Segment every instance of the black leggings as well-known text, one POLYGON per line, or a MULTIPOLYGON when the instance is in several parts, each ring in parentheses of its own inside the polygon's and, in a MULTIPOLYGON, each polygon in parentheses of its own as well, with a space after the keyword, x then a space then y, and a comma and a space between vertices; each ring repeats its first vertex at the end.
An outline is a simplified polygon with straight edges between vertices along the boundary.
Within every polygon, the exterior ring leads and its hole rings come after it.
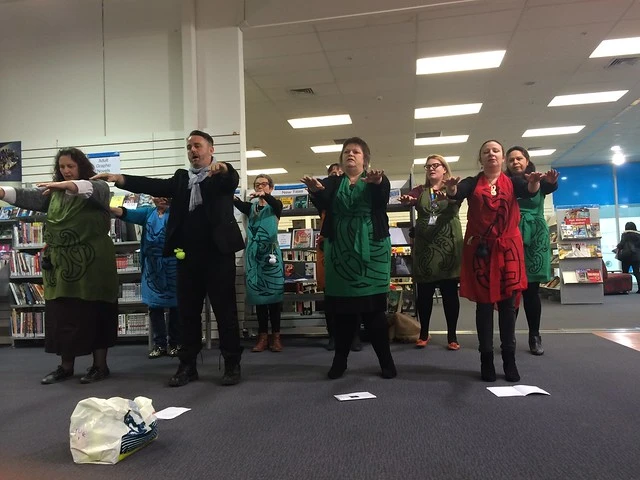
MULTIPOLYGON (((535 282, 528 283, 527 289, 522 292, 522 301, 525 312, 529 330, 529 336, 539 336, 540 334, 539 330, 541 319, 541 301, 539 295, 539 289, 540 283, 535 282)), ((518 315, 518 310, 516 310, 516 319, 518 315)))
MULTIPOLYGON (((515 293, 512 297, 498 302, 499 328, 502 351, 515 351, 515 293)), ((476 308, 476 325, 479 344, 479 352, 484 353, 493 352, 493 314, 494 304, 486 303, 477 303, 476 308)))
POLYGON ((258 320, 259 333, 268 333, 269 320, 271 323, 272 333, 280 333, 280 328, 281 312, 282 302, 256 306, 256 312, 258 320))
POLYGON ((418 314, 421 326, 420 339, 425 340, 429 337, 429 327, 433 304, 433 296, 437 286, 442 294, 443 306, 447 327, 447 339, 448 343, 457 342, 457 338, 456 331, 460 307, 460 303, 458 293, 458 279, 448 279, 435 282, 421 283, 417 283, 417 306, 418 314))
POLYGON ((383 369, 393 363, 390 348, 388 333, 388 326, 385 311, 360 314, 335 314, 335 358, 339 358, 345 361, 349 354, 352 342, 357 329, 361 321, 363 322, 366 330, 370 338, 371 344, 378 358, 380 364, 383 369))
POLYGON ((624 273, 628 273, 630 268, 631 268, 634 276, 635 276, 639 292, 640 290, 640 263, 636 262, 622 262, 622 272, 624 273))

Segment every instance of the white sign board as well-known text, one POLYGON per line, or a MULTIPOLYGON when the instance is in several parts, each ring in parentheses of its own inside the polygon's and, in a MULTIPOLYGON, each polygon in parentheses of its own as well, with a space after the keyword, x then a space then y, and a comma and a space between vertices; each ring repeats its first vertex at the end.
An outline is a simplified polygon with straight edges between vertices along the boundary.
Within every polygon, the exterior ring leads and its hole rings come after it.
POLYGON ((94 166, 96 173, 120 173, 120 152, 104 152, 100 153, 93 153, 87 154, 88 158, 94 166))

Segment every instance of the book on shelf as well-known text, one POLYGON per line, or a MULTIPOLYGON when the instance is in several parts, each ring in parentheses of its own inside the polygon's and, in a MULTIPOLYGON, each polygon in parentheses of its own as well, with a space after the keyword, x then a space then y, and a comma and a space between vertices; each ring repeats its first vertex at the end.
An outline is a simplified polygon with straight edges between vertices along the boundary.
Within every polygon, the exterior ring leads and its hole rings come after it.
POLYGON ((596 208, 581 207, 565 210, 562 216, 560 226, 561 238, 594 238, 600 236, 600 228, 598 212, 596 208))
POLYGON ((560 260, 568 258, 601 258, 602 254, 600 245, 583 242, 573 242, 569 243, 558 243, 558 256, 560 260))
POLYGON ((13 206, 4 206, 0 208, 0 220, 6 220, 20 218, 25 217, 29 217, 37 215, 44 215, 44 213, 13 206))
POLYGON ((115 195, 115 194, 111 196, 110 201, 110 207, 120 207, 124 204, 125 195, 115 195))
POLYGON ((286 232, 282 233, 278 233, 277 236, 278 244, 281 249, 290 249, 291 247, 291 240, 292 236, 291 232, 286 232))
POLYGON ((390 191, 389 199, 388 204, 401 204, 400 200, 401 194, 401 189, 399 188, 391 188, 390 191))
POLYGON ((292 196, 279 196, 281 197, 276 197, 282 202, 283 206, 283 210, 290 210, 294 208, 294 197, 292 196))
POLYGON ((309 207, 309 199, 308 195, 297 195, 294 197, 293 204, 293 208, 296 209, 305 209, 309 207))
POLYGON ((575 270, 570 270, 562 271, 563 281, 565 284, 586 283, 602 283, 602 275, 600 269, 577 269, 575 270))
POLYGON ((297 282, 301 282, 315 279, 315 262, 292 261, 294 262, 286 261, 284 263, 284 277, 286 283, 297 282))
POLYGON ((292 237, 292 247, 290 247, 294 249, 307 248, 313 248, 314 233, 312 229, 303 228, 305 229, 294 229, 292 237))

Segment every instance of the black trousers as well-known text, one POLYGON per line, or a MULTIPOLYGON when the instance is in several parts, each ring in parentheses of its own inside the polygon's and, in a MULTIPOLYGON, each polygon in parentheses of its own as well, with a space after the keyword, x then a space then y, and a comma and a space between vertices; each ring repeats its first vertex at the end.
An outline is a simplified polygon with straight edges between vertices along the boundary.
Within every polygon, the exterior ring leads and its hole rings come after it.
POLYGON ((378 358, 381 367, 385 368, 393 364, 388 335, 388 328, 385 311, 361 314, 355 314, 335 315, 335 357, 344 359, 345 361, 349 354, 352 342, 362 320, 366 331, 370 338, 371 344, 378 358))
POLYGON ((625 273, 629 273, 629 269, 631 268, 634 276, 635 276, 639 292, 640 290, 640 263, 636 262, 621 262, 622 264, 622 272, 625 273))
POLYGON ((442 295, 443 306, 447 327, 447 339, 448 343, 457 341, 456 331, 460 307, 460 303, 458 293, 458 279, 449 279, 436 282, 420 283, 417 284, 417 307, 419 319, 421 326, 420 339, 424 340, 428 339, 430 322, 433 305, 433 297, 436 287, 439 287, 442 295))
MULTIPOLYGON (((515 339, 515 295, 498 303, 499 328, 502 351, 515 351, 516 344, 515 339)), ((494 304, 486 303, 476 303, 476 325, 479 344, 479 352, 484 353, 493 352, 493 314, 494 304)))
POLYGON ((181 362, 189 363, 194 362, 202 347, 202 326, 201 317, 205 296, 208 295, 218 327, 220 349, 224 355, 236 355, 241 353, 238 317, 236 303, 235 280, 236 275, 235 254, 221 254, 214 251, 203 255, 189 255, 183 260, 178 261, 177 288, 178 307, 183 329, 182 343, 183 347, 179 354, 181 362))
MULTIPOLYGON (((539 330, 541 321, 541 302, 539 294, 539 290, 540 284, 537 282, 529 282, 527 289, 522 292, 522 301, 526 316, 529 332, 529 336, 540 336, 539 330)), ((518 310, 516 310, 516 319, 518 315, 518 310)))
POLYGON ((281 316, 282 302, 272 304, 258 305, 255 307, 259 326, 259 333, 268 333, 268 326, 270 321, 271 325, 272 333, 280 333, 281 316))

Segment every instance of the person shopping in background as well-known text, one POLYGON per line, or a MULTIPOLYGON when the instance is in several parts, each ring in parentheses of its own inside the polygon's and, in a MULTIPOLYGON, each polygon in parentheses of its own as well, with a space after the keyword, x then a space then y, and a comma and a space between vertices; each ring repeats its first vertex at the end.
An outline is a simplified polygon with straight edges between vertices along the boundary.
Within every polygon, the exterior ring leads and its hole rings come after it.
POLYGON ((460 348, 456 332, 460 306, 458 287, 462 249, 462 231, 459 216, 459 203, 447 200, 444 181, 452 176, 450 168, 445 159, 439 155, 430 155, 425 163, 426 180, 424 185, 419 185, 407 194, 400 197, 401 204, 416 206, 417 216, 413 248, 413 277, 417 285, 417 307, 421 328, 420 335, 416 344, 416 348, 424 348, 430 341, 429 328, 433 304, 433 296, 437 286, 440 290, 443 301, 443 306, 447 327, 447 349, 456 351, 460 348))
POLYGON ((445 179, 448 198, 459 201, 466 199, 468 204, 467 224, 463 247, 463 261, 461 267, 460 296, 476 302, 476 323, 481 359, 481 379, 491 382, 496 380, 493 349, 493 306, 498 305, 499 326, 504 373, 506 381, 515 382, 521 380, 515 361, 515 301, 527 285, 522 238, 518 227, 520 214, 517 197, 530 198, 538 192, 543 175, 537 171, 523 176, 509 177, 502 172, 505 159, 503 145, 494 139, 482 143, 479 153, 479 162, 483 170, 474 177, 468 177, 461 181, 460 177, 445 179))
POLYGON ((52 182, 40 183, 36 189, 5 187, 0 189, 0 199, 15 206, 47 213, 44 239, 46 244, 41 261, 45 301, 45 351, 61 356, 61 365, 42 379, 41 384, 51 384, 63 381, 73 376, 76 357, 92 354, 94 362, 79 382, 87 384, 105 379, 111 374, 107 365, 108 348, 116 344, 118 327, 118 280, 115 258, 115 248, 110 237, 109 186, 102 180, 90 180, 95 174, 94 167, 83 152, 76 148, 62 148, 56 155, 52 182))
MULTIPOLYGON (((557 190, 558 171, 550 170, 541 181, 540 189, 532 198, 522 198, 518 199, 521 216, 519 227, 523 239, 526 271, 527 275, 527 287, 522 293, 522 300, 529 330, 529 350, 534 355, 542 355, 544 351, 540 333, 541 313, 542 309, 539 294, 540 283, 548 283, 552 277, 550 239, 548 226, 544 216, 544 208, 545 196, 550 194, 557 190)), ((514 146, 507 151, 507 166, 506 175, 510 177, 521 176, 537 171, 531 159, 529 153, 524 147, 514 146)))
POLYGON ((631 268, 634 276, 635 276, 637 285, 637 293, 640 293, 640 235, 634 222, 627 222, 625 225, 625 230, 622 235, 619 243, 616 248, 616 258, 622 262, 622 272, 627 274, 631 268))
POLYGON ((269 175, 261 174, 256 177, 250 203, 235 197, 234 204, 237 209, 248 217, 245 257, 246 296, 248 305, 255 305, 259 328, 258 341, 251 351, 262 352, 268 348, 273 352, 281 352, 283 348, 280 333, 280 324, 284 287, 283 260, 277 237, 278 231, 278 223, 284 206, 280 200, 271 195, 274 187, 273 179, 269 175), (271 325, 272 337, 269 343, 268 333, 269 321, 271 325))
POLYGON ((218 327, 221 354, 224 359, 224 371, 221 381, 222 385, 235 385, 241 381, 241 369, 240 362, 243 349, 241 345, 237 312, 235 285, 236 273, 235 252, 244 249, 244 240, 234 216, 233 197, 239 182, 239 175, 230 163, 214 161, 214 143, 211 135, 199 130, 193 130, 186 139, 186 149, 191 168, 177 170, 172 177, 165 179, 107 173, 102 173, 94 177, 115 183, 117 187, 137 193, 147 193, 153 196, 172 198, 171 213, 167 223, 166 238, 163 253, 165 257, 180 255, 177 272, 177 287, 178 309, 182 326, 182 347, 179 351, 180 365, 168 382, 171 387, 180 387, 200 378, 195 364, 202 347, 202 314, 205 296, 209 297, 218 327))
MULTIPOLYGON (((322 235, 319 235, 316 246, 317 270, 317 286, 320 291, 325 291, 325 275, 323 239, 322 235)), ((325 316, 329 341, 326 347, 329 351, 335 350, 335 319, 332 313, 325 311, 325 316)), ((358 322, 351 346, 351 351, 362 351, 362 346, 360 336, 360 322, 358 322)), ((339 163, 332 163, 327 169, 327 176, 337 176, 344 175, 339 163)), ((319 213, 321 214, 320 228, 322 228, 322 224, 326 215, 324 211, 319 213)))
POLYGON ((329 176, 321 180, 311 177, 304 177, 301 181, 307 185, 311 200, 320 212, 326 213, 321 232, 324 239, 325 269, 326 275, 325 309, 335 316, 335 352, 333 362, 328 374, 329 379, 337 379, 344 374, 352 340, 358 323, 362 319, 371 339, 371 343, 378 358, 383 378, 393 378, 398 374, 390 351, 386 316, 387 298, 390 287, 391 247, 386 209, 390 191, 390 182, 381 170, 369 169, 370 149, 364 140, 354 137, 344 141, 339 160, 344 176, 329 176))
POLYGON ((156 207, 144 207, 130 210, 123 207, 115 207, 111 208, 112 213, 124 221, 144 226, 141 237, 140 260, 142 273, 141 290, 142 301, 149 307, 149 313, 150 325, 154 346, 148 356, 151 360, 166 355, 176 358, 181 340, 181 328, 177 305, 176 287, 177 261, 175 257, 163 257, 163 251, 165 240, 167 223, 170 213, 170 199, 163 197, 151 197, 156 207), (165 308, 169 311, 168 333, 165 319, 165 308))

